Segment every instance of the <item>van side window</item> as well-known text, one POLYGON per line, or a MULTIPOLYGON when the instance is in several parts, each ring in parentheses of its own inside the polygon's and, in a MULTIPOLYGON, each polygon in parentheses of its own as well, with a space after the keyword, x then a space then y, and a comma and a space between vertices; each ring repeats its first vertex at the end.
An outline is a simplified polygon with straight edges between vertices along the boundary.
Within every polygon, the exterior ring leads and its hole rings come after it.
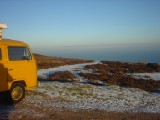
POLYGON ((31 58, 32 60, 31 55, 29 51, 28 48, 24 47, 17 47, 9 46, 8 49, 9 60, 31 60, 31 58))
POLYGON ((1 47, 0 50, 0 60, 2 60, 2 56, 1 47))

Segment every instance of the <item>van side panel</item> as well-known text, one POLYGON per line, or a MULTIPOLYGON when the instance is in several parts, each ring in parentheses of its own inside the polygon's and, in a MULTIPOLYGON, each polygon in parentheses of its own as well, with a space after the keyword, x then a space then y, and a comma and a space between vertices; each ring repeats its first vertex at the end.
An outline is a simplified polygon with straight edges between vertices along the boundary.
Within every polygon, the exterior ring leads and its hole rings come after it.
POLYGON ((26 89, 29 90, 31 88, 37 87, 37 76, 36 78, 37 72, 35 68, 36 66, 35 61, 10 61, 12 62, 8 62, 8 80, 9 88, 10 88, 12 83, 16 81, 24 81, 26 85, 26 89))
POLYGON ((0 48, 1 52, 0 50, 2 58, 0 60, 0 92, 4 91, 9 90, 8 86, 7 75, 8 71, 6 58, 7 56, 6 52, 5 45, 0 45, 0 48))

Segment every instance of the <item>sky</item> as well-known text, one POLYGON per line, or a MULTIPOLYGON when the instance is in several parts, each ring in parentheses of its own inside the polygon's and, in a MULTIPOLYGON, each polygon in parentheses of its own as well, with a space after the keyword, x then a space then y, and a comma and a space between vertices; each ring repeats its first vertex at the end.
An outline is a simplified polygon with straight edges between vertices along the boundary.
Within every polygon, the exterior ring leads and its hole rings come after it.
POLYGON ((3 31, 3 37, 23 41, 29 44, 34 52, 53 56, 66 57, 73 57, 91 59, 120 59, 120 57, 124 58, 125 56, 129 57, 125 60, 131 60, 133 56, 137 57, 137 60, 145 60, 148 58, 153 58, 160 63, 160 6, 160 0, 0 0, 0 23, 6 23, 9 28, 3 31))

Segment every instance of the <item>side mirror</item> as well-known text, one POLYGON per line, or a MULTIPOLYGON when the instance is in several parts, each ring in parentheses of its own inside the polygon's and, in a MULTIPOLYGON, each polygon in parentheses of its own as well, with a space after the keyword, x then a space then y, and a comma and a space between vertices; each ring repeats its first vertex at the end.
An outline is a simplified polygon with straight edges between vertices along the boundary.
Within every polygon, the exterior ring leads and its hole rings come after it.
POLYGON ((26 60, 30 60, 30 56, 23 56, 23 59, 26 60))

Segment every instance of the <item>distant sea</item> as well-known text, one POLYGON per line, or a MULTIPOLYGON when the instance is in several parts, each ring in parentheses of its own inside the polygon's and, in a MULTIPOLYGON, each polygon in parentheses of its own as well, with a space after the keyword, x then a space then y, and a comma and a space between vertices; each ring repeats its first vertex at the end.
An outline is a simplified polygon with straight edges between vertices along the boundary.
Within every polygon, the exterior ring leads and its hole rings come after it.
POLYGON ((154 50, 122 50, 90 50, 81 50, 77 51, 72 50, 74 51, 55 51, 44 53, 46 55, 59 57, 72 58, 88 59, 91 60, 101 60, 116 61, 133 62, 147 62, 156 63, 160 63, 160 51, 154 50))

